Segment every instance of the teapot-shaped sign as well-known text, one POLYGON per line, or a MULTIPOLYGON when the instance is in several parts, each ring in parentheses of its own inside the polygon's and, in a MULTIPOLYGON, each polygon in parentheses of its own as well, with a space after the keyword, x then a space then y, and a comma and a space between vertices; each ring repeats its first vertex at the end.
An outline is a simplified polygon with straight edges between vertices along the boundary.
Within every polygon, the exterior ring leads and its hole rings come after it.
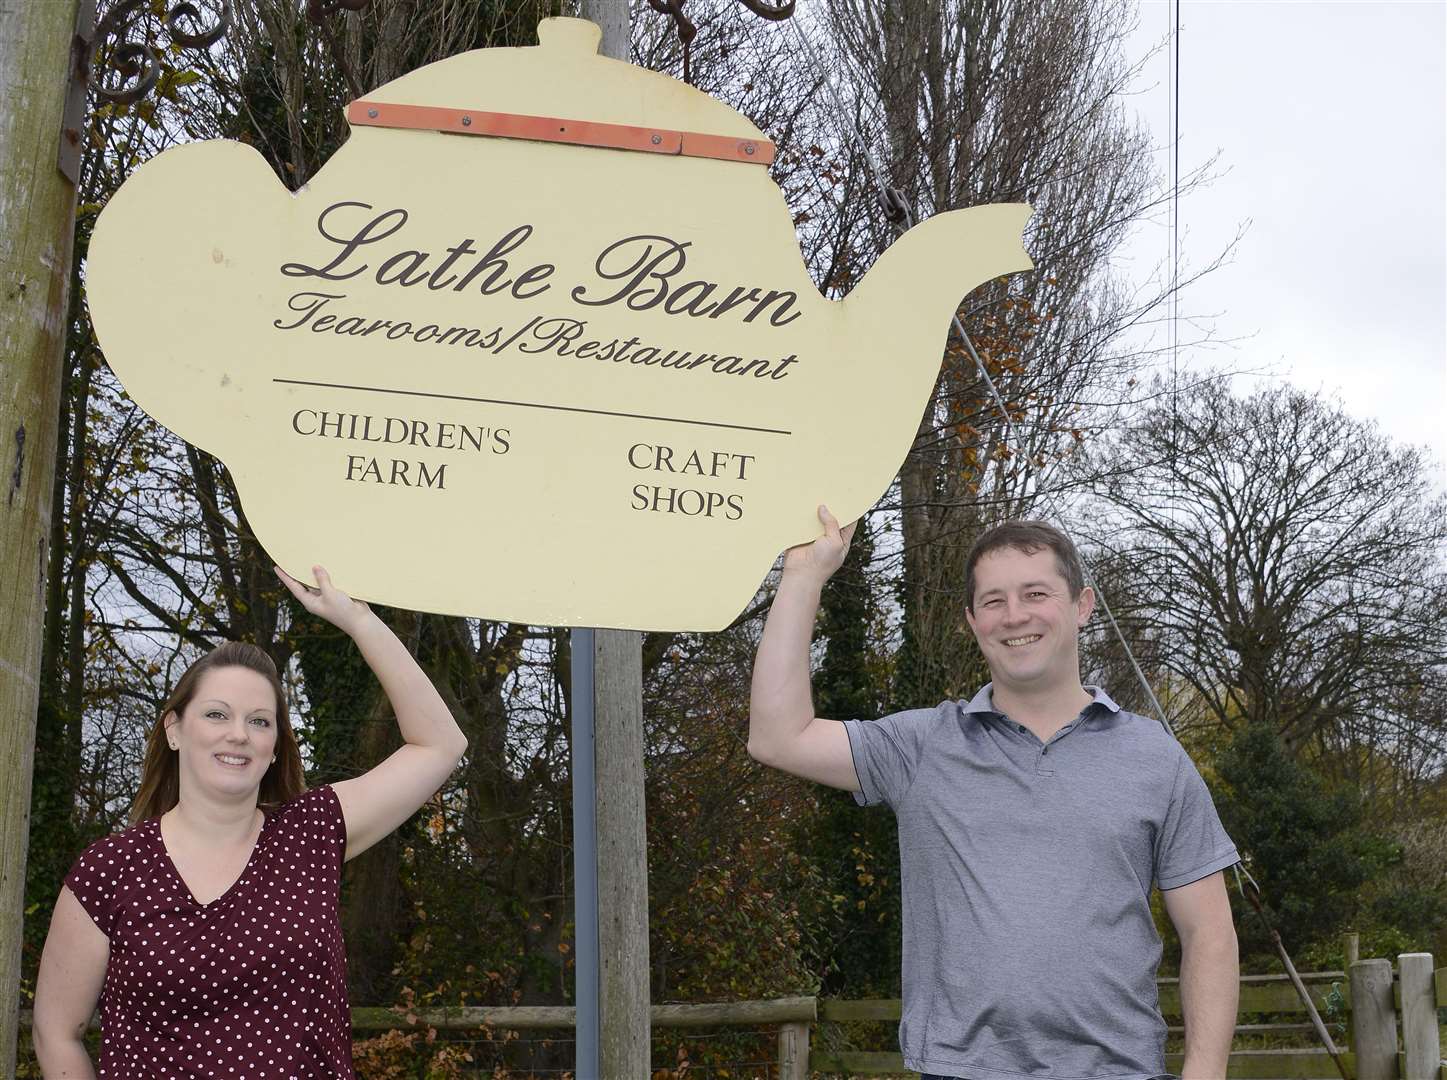
POLYGON ((909 448, 938 371, 947 324, 962 295, 992 277, 1031 266, 1019 242, 1029 207, 1005 204, 942 214, 906 232, 843 302, 822 298, 803 267, 786 203, 764 167, 772 148, 749 121, 704 93, 666 76, 596 55, 599 30, 583 20, 549 19, 539 25, 540 47, 478 50, 412 71, 351 106, 351 139, 299 193, 288 193, 254 149, 224 140, 182 145, 157 156, 124 184, 97 220, 87 264, 88 301, 105 356, 134 399, 154 418, 229 466, 251 527, 278 564, 299 577, 324 560, 339 586, 364 599, 421 610, 543 624, 677 630, 721 629, 748 603, 780 549, 818 536, 817 503, 826 502, 842 522, 858 517, 886 490, 909 448))

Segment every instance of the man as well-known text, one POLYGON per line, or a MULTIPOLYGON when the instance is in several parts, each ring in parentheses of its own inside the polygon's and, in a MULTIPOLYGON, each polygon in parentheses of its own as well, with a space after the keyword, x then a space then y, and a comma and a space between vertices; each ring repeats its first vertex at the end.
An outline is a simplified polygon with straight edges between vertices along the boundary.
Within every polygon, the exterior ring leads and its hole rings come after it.
POLYGON ((899 1036, 907 1067, 930 1076, 990 1080, 1147 1080, 1164 1075, 1165 1025, 1158 1010, 1155 977, 1161 950, 1149 904, 1156 883, 1182 943, 1181 987, 1186 1033, 1184 1080, 1224 1078, 1238 1000, 1237 942, 1221 870, 1238 861, 1201 778, 1179 745, 1157 722, 1121 710, 1101 689, 1081 686, 1077 635, 1095 605, 1075 548, 1067 536, 1043 522, 1012 522, 984 533, 967 557, 967 617, 993 679, 972 700, 895 714, 876 721, 838 721, 814 717, 809 684, 810 639, 823 585, 844 560, 851 533, 820 507, 825 536, 786 553, 780 586, 764 629, 753 675, 749 751, 758 761, 853 793, 862 805, 885 803, 898 815, 903 901, 903 1010, 899 1036))

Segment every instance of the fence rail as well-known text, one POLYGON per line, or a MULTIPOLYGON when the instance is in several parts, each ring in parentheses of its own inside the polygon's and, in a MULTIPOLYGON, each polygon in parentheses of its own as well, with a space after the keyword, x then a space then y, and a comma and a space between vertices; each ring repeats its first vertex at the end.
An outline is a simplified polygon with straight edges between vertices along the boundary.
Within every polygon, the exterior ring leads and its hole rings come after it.
MULTIPOLYGON (((1305 972, 1300 976, 1319 1012, 1339 1015, 1349 1027, 1351 1049, 1339 1055, 1354 1080, 1447 1080, 1447 1067, 1442 1064, 1437 1009, 1447 1007, 1447 968, 1434 969, 1431 953, 1399 955, 1396 965, 1386 959, 1359 961, 1348 971, 1305 972)), ((1306 1047, 1286 1049, 1236 1049, 1230 1055, 1227 1080, 1339 1080, 1339 1073, 1325 1048, 1306 1047)), ((1307 1012, 1286 975, 1242 976, 1238 1015, 1303 1015, 1307 1012)), ((814 1071, 852 1076, 911 1076, 898 1052, 833 1050, 821 1048, 811 1053, 810 1066, 814 1071)), ((900 999, 819 1001, 820 1022, 899 1021, 901 1013, 900 999)), ((1238 1035, 1311 1033, 1310 1023, 1242 1023, 1234 1029, 1238 1035)), ((1178 979, 1160 979, 1158 983, 1161 1011, 1168 1019, 1182 1016, 1178 979)), ((1178 1072, 1184 1063, 1182 1054, 1167 1054, 1167 1068, 1178 1072)), ((1175 1034, 1185 1030, 1178 1023, 1168 1029, 1175 1034)))
MULTIPOLYGON (((506 1030, 571 1029, 575 1026, 575 1009, 570 1006, 516 1006, 512 1007, 447 1007, 401 1010, 378 1007, 353 1007, 352 1026, 355 1031, 385 1031, 420 1026, 445 1031, 468 1030, 489 1027, 506 1030)), ((652 1005, 650 1011, 651 1025, 656 1028, 724 1027, 765 1024, 814 1023, 818 1017, 818 999, 806 995, 768 1000, 716 1003, 652 1005)))
MULTIPOLYGON (((1301 976, 1318 1008, 1350 1018, 1350 1051, 1340 1055, 1354 1080, 1447 1080, 1447 1068, 1442 1065, 1438 1009, 1447 1008, 1447 968, 1435 969, 1431 953, 1399 955, 1396 964, 1382 958, 1353 963, 1348 971, 1307 972, 1301 976)), ((761 1001, 653 1005, 650 1014, 655 1029, 778 1026, 777 1073, 778 1080, 806 1080, 812 1072, 852 1076, 911 1076, 898 1052, 839 1050, 811 1046, 811 1035, 820 1023, 898 1022, 902 1010, 900 999, 846 1000, 800 996, 761 1001)), ((352 1009, 352 1026, 358 1033, 428 1028, 446 1032, 547 1030, 573 1030, 576 1010, 562 1006, 454 1007, 405 1010, 365 1006, 352 1009)), ((1339 1075, 1324 1048, 1233 1050, 1228 1067, 1228 1080, 1332 1080, 1339 1075)), ((1242 976, 1239 1014, 1297 1014, 1306 1012, 1286 976, 1242 976)), ((1310 1031, 1310 1024, 1283 1022, 1239 1024, 1236 1034, 1251 1035, 1310 1031)), ((1162 1014, 1170 1019, 1181 1016, 1177 979, 1158 980, 1162 1014)), ((1178 1072, 1183 1063, 1181 1054, 1167 1054, 1167 1068, 1178 1072)), ((28 1030, 32 1018, 27 1010, 21 1014, 21 1027, 28 1030)))

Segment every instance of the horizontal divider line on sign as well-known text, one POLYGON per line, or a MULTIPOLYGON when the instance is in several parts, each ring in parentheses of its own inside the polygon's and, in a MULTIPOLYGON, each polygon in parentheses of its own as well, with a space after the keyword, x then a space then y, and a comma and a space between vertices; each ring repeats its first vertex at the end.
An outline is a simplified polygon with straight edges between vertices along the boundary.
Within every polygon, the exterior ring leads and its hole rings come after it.
POLYGON ((442 399, 595 415, 599 415, 738 430, 789 436, 792 431, 713 421, 594 409, 572 406, 517 401, 402 389, 292 379, 274 378, 274 383, 442 399))

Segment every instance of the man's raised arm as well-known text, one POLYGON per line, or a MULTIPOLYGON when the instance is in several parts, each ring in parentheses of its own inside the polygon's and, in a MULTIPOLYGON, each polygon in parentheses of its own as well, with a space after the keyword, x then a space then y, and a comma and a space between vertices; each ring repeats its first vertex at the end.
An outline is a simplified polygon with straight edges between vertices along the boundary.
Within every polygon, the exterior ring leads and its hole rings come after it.
POLYGON ((748 749, 751 756, 760 762, 833 787, 851 791, 860 790, 847 734, 842 722, 814 717, 810 683, 810 649, 814 624, 824 583, 843 563, 855 525, 843 529, 823 505, 818 512, 826 533, 815 542, 787 550, 780 583, 765 625, 753 671, 748 749))

